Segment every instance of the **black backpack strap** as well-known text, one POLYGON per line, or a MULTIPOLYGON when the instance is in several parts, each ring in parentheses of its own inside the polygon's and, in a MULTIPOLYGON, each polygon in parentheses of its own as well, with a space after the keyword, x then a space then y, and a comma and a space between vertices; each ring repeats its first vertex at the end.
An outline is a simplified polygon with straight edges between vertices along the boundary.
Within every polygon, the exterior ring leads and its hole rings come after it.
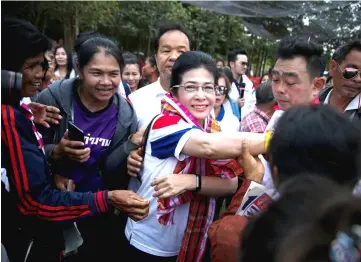
POLYGON ((144 160, 146 146, 148 139, 150 131, 151 128, 154 121, 160 114, 159 114, 155 116, 148 125, 144 133, 143 138, 141 145, 142 151, 142 157, 144 160))

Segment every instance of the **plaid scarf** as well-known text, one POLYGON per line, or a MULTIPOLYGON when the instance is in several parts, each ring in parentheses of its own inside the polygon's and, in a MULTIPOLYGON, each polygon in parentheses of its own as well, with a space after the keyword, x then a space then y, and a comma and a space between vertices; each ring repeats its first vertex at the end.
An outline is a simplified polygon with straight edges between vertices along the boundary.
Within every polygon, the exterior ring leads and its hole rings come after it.
MULTIPOLYGON (((178 257, 178 262, 198 261, 202 261, 205 251, 208 228, 213 221, 215 206, 215 198, 205 197, 188 191, 183 194, 166 199, 158 199, 157 217, 159 223, 165 226, 170 226, 174 224, 174 212, 177 207, 190 201, 190 206, 187 225, 178 257)), ((178 161, 173 174, 196 174, 204 176, 216 176, 228 179, 232 178, 242 173, 242 169, 235 160, 213 160, 201 159, 193 157, 189 157, 183 161, 178 161)), ((183 118, 187 122, 195 125, 206 132, 211 133, 220 131, 220 127, 217 121, 210 115, 206 120, 205 128, 201 128, 196 119, 190 113, 187 109, 169 94, 166 94, 161 103, 163 115, 177 115, 183 118)))
POLYGON ((23 103, 20 104, 20 106, 27 112, 25 112, 27 119, 31 121, 32 125, 32 129, 34 133, 39 145, 38 148, 42 150, 45 155, 44 144, 43 139, 41 134, 38 131, 33 121, 34 121, 34 116, 30 108, 27 104, 23 103))

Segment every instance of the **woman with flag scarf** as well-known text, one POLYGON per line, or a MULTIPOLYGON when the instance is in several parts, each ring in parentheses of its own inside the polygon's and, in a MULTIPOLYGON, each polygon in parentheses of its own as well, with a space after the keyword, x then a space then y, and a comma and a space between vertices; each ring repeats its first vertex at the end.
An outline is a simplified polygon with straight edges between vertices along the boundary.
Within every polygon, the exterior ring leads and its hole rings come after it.
POLYGON ((141 182, 141 186, 136 193, 151 202, 149 215, 146 219, 136 222, 129 218, 125 232, 130 244, 129 249, 132 259, 138 261, 201 261, 204 254, 208 227, 212 223, 215 209, 215 199, 208 196, 218 196, 235 193, 230 190, 237 179, 231 179, 242 174, 242 170, 237 162, 229 159, 241 156, 242 142, 247 138, 251 155, 257 155, 265 152, 265 135, 252 133, 221 133, 219 124, 211 115, 215 102, 218 90, 217 81, 217 68, 215 63, 209 55, 198 51, 191 51, 183 54, 178 58, 173 66, 170 82, 171 86, 171 94, 166 94, 162 101, 162 113, 154 118, 148 126, 143 142, 144 156, 144 166, 138 178, 141 182), (178 191, 169 192, 169 187, 161 188, 159 183, 153 188, 155 182, 163 179, 156 176, 171 177, 174 184, 179 184, 178 191))

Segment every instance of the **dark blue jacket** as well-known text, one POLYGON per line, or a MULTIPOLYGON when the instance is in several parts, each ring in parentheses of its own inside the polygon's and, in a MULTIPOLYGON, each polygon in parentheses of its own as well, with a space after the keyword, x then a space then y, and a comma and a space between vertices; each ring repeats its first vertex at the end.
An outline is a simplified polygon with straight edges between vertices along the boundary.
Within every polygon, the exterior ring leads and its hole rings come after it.
POLYGON ((10 194, 13 204, 17 206, 17 210, 23 215, 34 217, 35 216, 41 219, 51 221, 70 221, 96 214, 108 211, 109 207, 107 195, 107 191, 103 191, 96 193, 91 193, 63 192, 52 188, 49 170, 43 153, 39 148, 39 144, 32 130, 32 122, 28 120, 25 114, 25 110, 18 106, 11 106, 2 104, 1 112, 2 116, 1 123, 1 167, 6 169, 10 185, 10 194))

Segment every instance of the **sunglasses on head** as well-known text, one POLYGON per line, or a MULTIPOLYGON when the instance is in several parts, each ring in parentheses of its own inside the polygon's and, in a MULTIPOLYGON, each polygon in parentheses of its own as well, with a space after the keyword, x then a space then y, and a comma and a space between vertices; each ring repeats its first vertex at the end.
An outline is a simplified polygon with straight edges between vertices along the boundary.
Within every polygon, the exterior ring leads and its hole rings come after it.
POLYGON ((339 67, 342 72, 342 75, 345 80, 350 80, 354 78, 359 74, 360 74, 360 70, 355 68, 346 68, 342 70, 340 66, 339 64, 339 67))

